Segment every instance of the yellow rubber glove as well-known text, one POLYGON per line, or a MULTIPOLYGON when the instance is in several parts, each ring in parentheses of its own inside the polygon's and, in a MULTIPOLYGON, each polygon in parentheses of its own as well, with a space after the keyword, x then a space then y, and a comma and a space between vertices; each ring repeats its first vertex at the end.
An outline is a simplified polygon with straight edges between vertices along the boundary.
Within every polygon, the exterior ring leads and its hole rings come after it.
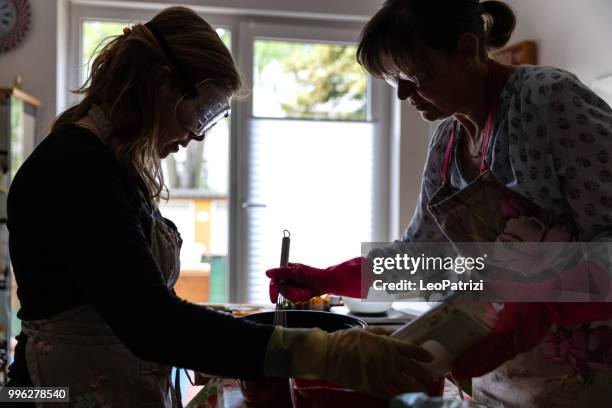
POLYGON ((425 391, 424 383, 434 380, 432 374, 417 361, 428 362, 433 358, 430 353, 419 347, 403 341, 359 328, 355 328, 328 333, 319 329, 291 329, 278 326, 274 329, 267 348, 264 364, 264 374, 269 377, 285 377, 321 379, 349 388, 363 392, 383 396, 390 396, 398 391, 404 392, 425 391))

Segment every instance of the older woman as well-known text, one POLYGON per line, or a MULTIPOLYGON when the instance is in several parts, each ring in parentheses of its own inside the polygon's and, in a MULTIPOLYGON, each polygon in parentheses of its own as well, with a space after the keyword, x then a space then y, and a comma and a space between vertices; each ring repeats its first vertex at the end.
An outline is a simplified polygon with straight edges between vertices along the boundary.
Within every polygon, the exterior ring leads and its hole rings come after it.
MULTIPOLYGON (((455 242, 496 240, 488 231, 489 225, 504 225, 503 213, 498 210, 505 199, 513 201, 514 220, 521 220, 523 208, 538 209, 534 213, 548 221, 553 219, 570 232, 565 239, 584 242, 609 240, 612 235, 612 174, 610 168, 612 149, 612 109, 568 71, 550 67, 501 65, 487 58, 487 51, 507 44, 515 25, 515 16, 508 6, 498 1, 452 0, 388 0, 364 28, 356 57, 369 73, 387 80, 397 87, 397 97, 412 104, 426 121, 443 119, 429 145, 419 201, 412 220, 401 239, 405 242, 455 242)), ((612 318, 612 304, 507 303, 501 311, 495 333, 471 349, 455 363, 455 373, 464 376, 483 376, 472 381, 476 399, 490 406, 608 406, 612 404, 610 364, 612 337, 609 323, 601 321, 612 318), (549 331, 554 323, 569 325, 586 324, 577 328, 572 326, 549 331)), ((360 296, 361 257, 324 269, 297 264, 268 271, 271 281, 271 296, 276 296, 278 280, 283 280, 289 285, 286 295, 290 298, 301 299, 327 292, 356 297, 360 296)), ((592 272, 589 267, 572 270, 575 274, 592 272)), ((606 275, 605 265, 598 270, 606 275)))
POLYGON ((162 217, 157 206, 164 185, 159 160, 193 140, 201 141, 218 120, 229 115, 229 97, 240 88, 240 78, 230 54, 212 27, 190 9, 177 7, 163 10, 149 22, 128 28, 104 47, 93 62, 90 78, 81 91, 85 99, 59 116, 49 136, 35 150, 16 174, 8 198, 10 249, 21 305, 22 329, 9 375, 11 386, 68 386, 72 402, 90 406, 145 407, 179 405, 170 380, 170 366, 183 367, 222 376, 248 378, 301 376, 324 379, 369 392, 385 394, 393 384, 406 391, 418 387, 412 377, 428 374, 414 359, 427 360, 432 356, 415 346, 363 330, 345 330, 330 334, 317 329, 290 329, 254 324, 179 299, 172 289, 178 277, 181 238, 172 222, 162 217))

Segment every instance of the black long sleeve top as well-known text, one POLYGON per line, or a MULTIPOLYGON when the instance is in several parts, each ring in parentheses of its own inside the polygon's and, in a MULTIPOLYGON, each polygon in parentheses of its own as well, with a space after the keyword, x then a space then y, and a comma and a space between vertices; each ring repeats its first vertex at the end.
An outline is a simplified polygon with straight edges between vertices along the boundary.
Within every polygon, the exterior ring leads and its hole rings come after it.
MULTIPOLYGON (((180 299, 167 287, 150 250, 148 238, 146 200, 136 193, 138 186, 133 175, 92 132, 75 125, 64 125, 49 135, 23 164, 12 181, 8 199, 9 248, 18 288, 17 293, 22 306, 17 315, 22 320, 42 319, 83 304, 91 304, 131 352, 143 359, 228 377, 249 378, 261 377, 265 352, 273 327, 258 325, 180 299)), ((8 374, 13 384, 26 384, 30 382, 25 363, 24 344, 27 338, 23 333, 18 336, 15 360, 8 374)))

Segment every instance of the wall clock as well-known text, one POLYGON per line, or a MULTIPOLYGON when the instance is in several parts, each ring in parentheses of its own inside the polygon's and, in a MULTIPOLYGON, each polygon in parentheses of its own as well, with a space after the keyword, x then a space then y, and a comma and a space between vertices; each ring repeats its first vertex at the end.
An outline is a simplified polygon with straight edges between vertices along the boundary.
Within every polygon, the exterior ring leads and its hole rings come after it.
POLYGON ((30 28, 31 16, 31 12, 29 0, 0 0, 0 53, 5 52, 16 46, 25 36, 30 28))

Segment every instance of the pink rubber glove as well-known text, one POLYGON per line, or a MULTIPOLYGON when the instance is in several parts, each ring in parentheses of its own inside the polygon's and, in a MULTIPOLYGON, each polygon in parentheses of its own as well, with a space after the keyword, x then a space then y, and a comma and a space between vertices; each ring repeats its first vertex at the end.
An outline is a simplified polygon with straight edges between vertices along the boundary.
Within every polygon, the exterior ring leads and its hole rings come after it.
POLYGON ((344 296, 355 297, 361 297, 361 266, 364 258, 358 257, 327 268, 321 269, 298 263, 290 263, 284 267, 274 268, 266 271, 266 275, 271 279, 269 290, 270 299, 274 304, 278 296, 279 281, 284 281, 285 287, 284 296, 293 301, 305 301, 313 297, 328 293, 344 296))

